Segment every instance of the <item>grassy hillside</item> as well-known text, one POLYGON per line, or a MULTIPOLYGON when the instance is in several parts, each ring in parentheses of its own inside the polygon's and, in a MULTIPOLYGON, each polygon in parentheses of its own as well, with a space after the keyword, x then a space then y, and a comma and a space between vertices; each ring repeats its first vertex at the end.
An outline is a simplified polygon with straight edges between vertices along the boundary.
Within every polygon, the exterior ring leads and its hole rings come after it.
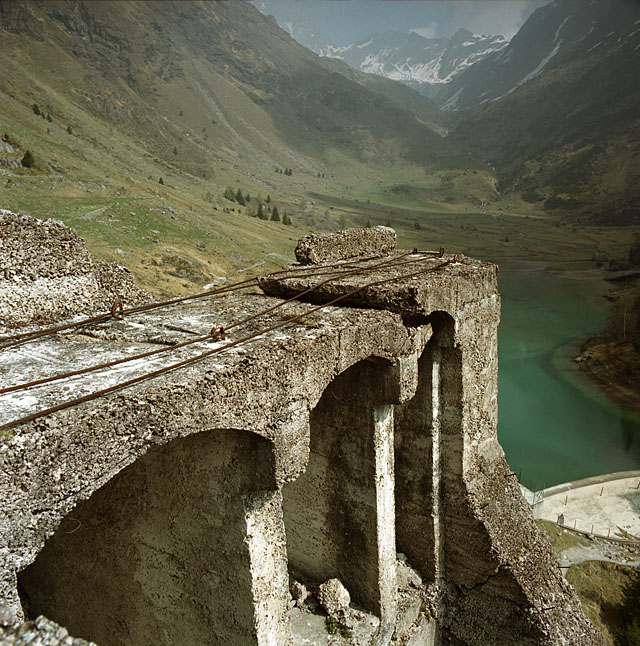
POLYGON ((374 92, 336 72, 332 66, 303 48, 247 3, 13 1, 0 3, 0 138, 0 207, 29 212, 37 217, 56 217, 77 228, 98 255, 127 264, 147 289, 163 292, 187 291, 257 263, 266 270, 291 258, 292 241, 313 227, 336 228, 340 223, 307 196, 312 192, 334 196, 392 195, 393 185, 408 184, 427 192, 435 204, 445 199, 440 179, 461 164, 479 177, 468 190, 478 200, 495 194, 491 174, 425 124, 425 114, 434 107, 417 95, 398 103, 390 92, 374 92), (259 200, 291 218, 293 225, 253 219, 259 200), (228 187, 254 198, 243 207, 222 197, 228 187), (28 170, 19 164, 27 149, 33 153, 36 165, 28 170))
MULTIPOLYGON (((588 560, 571 566, 566 571, 566 579, 575 589, 581 600, 585 613, 602 633, 607 646, 616 645, 615 635, 624 625, 623 605, 624 599, 623 590, 632 580, 636 568, 604 561, 588 560)), ((579 546, 592 548, 592 542, 585 538, 575 535, 551 522, 538 519, 537 524, 548 536, 557 555, 560 556, 564 550, 579 546)))
POLYGON ((192 292, 204 285, 275 268, 292 259, 295 240, 311 230, 334 230, 341 227, 387 224, 397 228, 401 245, 439 248, 490 258, 522 256, 590 259, 598 250, 613 255, 630 244, 625 234, 589 227, 567 234, 554 212, 512 196, 500 196, 492 170, 443 134, 451 125, 450 117, 437 112, 432 103, 403 85, 346 70, 339 62, 320 59, 299 45, 246 2, 81 2, 41 0, 0 1, 0 208, 57 218, 79 230, 97 256, 126 264, 143 286, 156 293, 192 292), (281 222, 255 218, 260 201, 268 219, 277 205, 281 222), (32 151, 36 166, 26 169, 20 162, 27 150, 32 151), (243 206, 223 196, 239 192, 250 197, 243 206), (292 226, 281 223, 285 212, 292 226))

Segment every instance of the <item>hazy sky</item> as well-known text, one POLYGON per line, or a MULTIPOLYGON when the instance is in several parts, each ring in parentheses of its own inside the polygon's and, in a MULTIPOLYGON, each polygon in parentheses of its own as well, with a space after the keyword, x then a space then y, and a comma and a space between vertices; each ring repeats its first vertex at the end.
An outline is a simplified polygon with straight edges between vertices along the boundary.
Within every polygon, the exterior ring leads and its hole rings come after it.
POLYGON ((462 26, 473 32, 493 35, 498 34, 511 38, 531 13, 537 8, 549 3, 551 0, 252 0, 254 4, 265 13, 274 15, 279 21, 307 22, 313 24, 319 34, 338 45, 357 42, 372 34, 389 30, 408 32, 415 31, 427 37, 449 37, 462 26))

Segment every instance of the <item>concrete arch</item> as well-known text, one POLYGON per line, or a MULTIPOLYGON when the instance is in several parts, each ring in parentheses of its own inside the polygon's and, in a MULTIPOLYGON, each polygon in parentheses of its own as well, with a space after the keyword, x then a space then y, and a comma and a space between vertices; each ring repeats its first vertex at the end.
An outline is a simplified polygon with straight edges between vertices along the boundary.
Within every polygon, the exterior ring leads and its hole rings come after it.
POLYGON ((273 443, 255 434, 234 429, 200 432, 152 448, 73 509, 34 561, 18 577, 23 603, 29 616, 45 614, 76 634, 107 646, 189 643, 195 645, 236 646, 288 644, 287 599, 288 591, 280 492, 276 489, 273 443))
POLYGON ((395 542, 392 523, 386 521, 393 516, 393 408, 385 399, 385 386, 392 377, 392 363, 372 358, 357 362, 337 376, 327 387, 310 415, 310 454, 305 473, 283 489, 283 505, 290 572, 295 576, 316 584, 335 577, 344 583, 356 603, 380 616, 383 622, 392 621, 395 615, 396 578, 395 567, 395 542))

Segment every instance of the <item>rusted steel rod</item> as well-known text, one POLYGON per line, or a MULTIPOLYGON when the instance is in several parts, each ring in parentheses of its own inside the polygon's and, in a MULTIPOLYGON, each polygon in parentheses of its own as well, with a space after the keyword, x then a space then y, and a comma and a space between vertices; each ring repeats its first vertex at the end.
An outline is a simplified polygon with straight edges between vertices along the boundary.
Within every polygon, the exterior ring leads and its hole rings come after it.
POLYGON ((324 304, 313 307, 303 313, 292 318, 241 338, 187 359, 169 365, 109 387, 37 412, 27 416, 13 420, 0 426, 0 430, 4 431, 76 405, 90 401, 147 380, 202 360, 216 354, 301 320, 313 313, 331 306, 365 289, 403 279, 415 277, 424 274, 434 272, 456 261, 447 260, 434 267, 425 268, 416 272, 382 279, 368 283, 352 290, 324 304))
MULTIPOLYGON (((59 380, 113 367, 129 362, 150 357, 169 352, 198 343, 212 340, 212 331, 209 334, 190 339, 170 346, 157 349, 96 365, 43 378, 6 387, 0 389, 0 395, 37 386, 59 380)), ((401 256, 366 268, 357 269, 337 274, 285 300, 279 302, 273 306, 225 327, 225 331, 244 325, 250 321, 272 312, 287 304, 300 298, 320 287, 337 279, 355 275, 360 275, 375 269, 381 269, 392 268, 420 261, 417 259, 401 262, 399 258, 405 258, 409 253, 401 256)))
MULTIPOLYGON (((118 307, 114 304, 109 312, 104 313, 73 322, 23 333, 0 337, 0 342, 9 342, 0 345, 0 350, 7 349, 26 342, 54 333, 87 325, 106 321, 114 317, 121 318, 127 315, 170 306, 179 303, 244 289, 253 286, 257 286, 259 275, 233 284, 199 293, 158 302, 154 302, 125 309, 118 307)), ((294 272, 301 272, 298 268, 283 270, 269 274, 275 276, 274 281, 283 277, 293 278, 312 275, 323 275, 330 272, 334 268, 342 268, 352 266, 358 263, 367 262, 377 257, 366 257, 355 261, 340 262, 319 266, 317 272, 306 272, 300 275, 294 272)), ((417 252, 423 255, 431 255, 435 252, 417 252)))

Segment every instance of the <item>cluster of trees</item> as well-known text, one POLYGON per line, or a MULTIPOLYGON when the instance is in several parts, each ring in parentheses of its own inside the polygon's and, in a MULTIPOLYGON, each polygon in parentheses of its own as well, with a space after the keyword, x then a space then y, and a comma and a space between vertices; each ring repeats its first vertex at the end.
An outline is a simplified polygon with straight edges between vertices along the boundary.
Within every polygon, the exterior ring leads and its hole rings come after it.
MULTIPOLYGON (((24 154, 21 161, 22 166, 26 168, 31 168, 36 167, 37 163, 35 158, 32 152, 28 148, 24 154)), ((16 148, 20 148, 22 147, 19 141, 10 136, 6 131, 3 135, 2 140, 7 143, 16 148)))
POLYGON ((36 162, 34 157, 30 150, 27 149, 21 161, 22 166, 27 168, 31 168, 35 166, 36 162))
POLYGON ((276 173, 285 174, 283 175, 291 176, 293 173, 291 168, 287 168, 283 169, 276 167, 276 173))
POLYGON ((260 203, 259 201, 257 210, 254 217, 264 220, 269 220, 275 222, 281 222, 285 225, 290 225, 293 223, 285 210, 284 215, 281 217, 277 206, 267 206, 266 210, 261 201, 260 203))
POLYGON ((286 225, 291 225, 292 221, 286 212, 281 216, 278 207, 271 205, 271 198, 268 194, 264 204, 262 199, 252 199, 249 193, 243 194, 242 189, 238 188, 236 192, 230 185, 224 192, 224 196, 227 200, 240 204, 238 205, 249 207, 249 215, 256 217, 262 220, 269 220, 275 222, 281 222, 286 225))
POLYGON ((228 200, 232 202, 236 202, 242 206, 246 206, 251 201, 251 197, 249 193, 243 194, 242 189, 238 187, 238 190, 234 192, 233 188, 229 186, 226 189, 224 193, 224 197, 228 200))
POLYGON ((34 103, 32 107, 34 114, 40 116, 44 119, 45 119, 45 117, 48 122, 53 122, 52 118, 48 112, 47 111, 46 116, 44 111, 40 109, 37 103, 34 103))
MULTIPOLYGON (((32 109, 35 114, 42 117, 42 118, 47 120, 48 122, 52 122, 53 120, 49 112, 46 112, 40 108, 38 104, 34 103, 32 106, 32 109)), ((72 127, 68 124, 67 129, 68 134, 73 134, 72 127)))

